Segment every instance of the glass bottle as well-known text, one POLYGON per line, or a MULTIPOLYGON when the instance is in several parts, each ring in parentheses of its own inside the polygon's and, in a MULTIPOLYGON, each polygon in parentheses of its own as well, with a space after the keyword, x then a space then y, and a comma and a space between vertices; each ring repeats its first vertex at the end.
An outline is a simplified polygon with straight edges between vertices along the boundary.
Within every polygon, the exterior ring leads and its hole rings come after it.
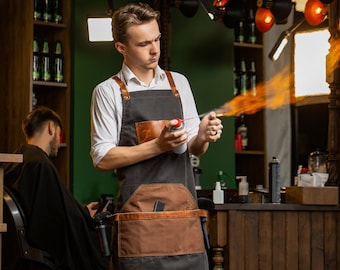
POLYGON ((33 16, 34 20, 41 20, 42 16, 41 4, 41 0, 34 0, 34 11, 33 16))
POLYGON ((52 0, 42 0, 43 2, 42 6, 43 8, 43 16, 42 16, 44 21, 47 22, 51 22, 52 20, 52 0))
POLYGON ((42 55, 42 66, 41 68, 42 72, 42 76, 41 76, 43 81, 50 81, 51 77, 50 64, 49 45, 47 40, 44 40, 43 44, 42 55))
POLYGON ((252 44, 256 43, 256 32, 255 34, 256 29, 254 16, 254 12, 252 8, 250 8, 249 11, 249 13, 247 21, 247 42, 252 44))
POLYGON ((33 63, 32 76, 33 80, 40 80, 40 56, 39 45, 37 39, 34 39, 33 42, 33 63))
POLYGON ((238 123, 237 134, 238 132, 241 136, 241 142, 242 150, 245 150, 248 146, 248 145, 247 127, 244 121, 244 114, 241 114, 239 118, 239 125, 238 123))
POLYGON ((62 21, 62 0, 54 0, 53 17, 55 23, 61 23, 62 21))
POLYGON ((257 93, 256 88, 256 74, 255 61, 253 60, 251 60, 249 69, 248 71, 249 91, 252 96, 256 96, 257 93))
POLYGON ((245 60, 243 57, 240 62, 240 68, 239 72, 240 80, 240 87, 239 89, 240 95, 247 95, 247 78, 246 65, 245 60))
POLYGON ((241 21, 239 21, 237 26, 235 27, 234 31, 235 37, 235 41, 238 42, 243 43, 244 41, 244 23, 241 19, 241 21))
POLYGON ((63 63, 62 50, 62 46, 60 41, 56 41, 55 47, 54 58, 54 81, 57 82, 63 82, 63 63))

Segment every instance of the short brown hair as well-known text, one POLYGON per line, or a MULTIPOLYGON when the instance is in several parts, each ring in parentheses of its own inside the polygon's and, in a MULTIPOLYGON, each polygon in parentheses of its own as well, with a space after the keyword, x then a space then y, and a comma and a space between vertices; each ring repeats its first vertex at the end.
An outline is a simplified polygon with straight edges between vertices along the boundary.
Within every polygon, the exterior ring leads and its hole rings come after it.
POLYGON ((40 106, 35 109, 27 115, 27 116, 22 123, 22 128, 23 132, 27 139, 28 138, 32 138, 34 134, 35 134, 41 130, 48 121, 52 121, 62 129, 62 123, 61 119, 57 113, 51 109, 44 106, 40 106))
POLYGON ((156 20, 159 25, 160 13, 157 11, 151 8, 148 4, 144 3, 132 3, 124 6, 115 11, 112 16, 112 34, 115 42, 126 43, 128 38, 127 33, 128 28, 133 25, 139 25, 152 20, 156 20))

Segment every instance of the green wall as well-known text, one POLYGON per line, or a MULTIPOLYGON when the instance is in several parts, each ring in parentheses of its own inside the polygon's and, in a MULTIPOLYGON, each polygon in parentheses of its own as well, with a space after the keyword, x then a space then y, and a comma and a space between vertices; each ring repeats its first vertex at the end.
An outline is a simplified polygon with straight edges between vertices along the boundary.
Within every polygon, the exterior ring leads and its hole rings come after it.
MULTIPOLYGON (((90 149, 90 115, 89 111, 92 91, 97 84, 117 72, 121 68, 122 57, 116 52, 112 43, 88 43, 86 19, 87 15, 104 15, 107 9, 107 1, 73 0, 73 28, 72 32, 73 56, 73 63, 72 72, 73 78, 72 123, 73 127, 72 136, 71 176, 72 184, 71 188, 76 198, 83 203, 93 200, 97 200, 102 193, 116 193, 117 188, 113 172, 99 172, 94 169, 89 153, 90 149)), ((232 98, 233 91, 232 86, 233 74, 232 31, 219 22, 211 22, 201 6, 198 13, 192 18, 185 18, 178 9, 171 8, 172 30, 171 57, 171 69, 185 74, 188 78, 192 87, 198 108, 199 114, 220 106, 227 100, 232 98)), ((202 174, 200 179, 203 188, 213 188, 219 169, 234 177, 234 147, 233 138, 234 130, 232 118, 222 118, 224 129, 223 138, 216 143, 211 144, 207 153, 201 157, 201 164, 202 174)), ((115 8, 125 3, 134 1, 114 1, 115 8)))

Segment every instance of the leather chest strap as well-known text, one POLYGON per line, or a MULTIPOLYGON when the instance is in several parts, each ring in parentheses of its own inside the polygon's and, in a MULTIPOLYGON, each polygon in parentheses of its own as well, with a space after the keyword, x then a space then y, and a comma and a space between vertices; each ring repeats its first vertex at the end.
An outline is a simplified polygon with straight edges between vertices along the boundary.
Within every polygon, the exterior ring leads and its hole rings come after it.
POLYGON ((121 79, 116 76, 111 77, 115 80, 120 87, 121 93, 123 97, 124 100, 130 100, 130 95, 125 85, 121 80, 121 79))
POLYGON ((173 78, 170 72, 166 70, 165 69, 165 73, 168 79, 172 92, 174 96, 179 97, 179 94, 174 82, 173 78))

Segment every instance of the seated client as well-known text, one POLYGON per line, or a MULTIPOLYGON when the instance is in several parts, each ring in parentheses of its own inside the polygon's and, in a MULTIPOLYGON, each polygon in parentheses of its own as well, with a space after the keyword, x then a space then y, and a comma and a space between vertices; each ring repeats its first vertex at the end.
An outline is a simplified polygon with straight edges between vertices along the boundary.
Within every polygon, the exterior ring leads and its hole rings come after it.
POLYGON ((23 163, 15 164, 10 164, 5 168, 4 183, 10 190, 16 194, 20 201, 27 220, 27 237, 32 246, 49 252, 59 265, 58 269, 73 270, 95 270, 108 269, 109 259, 102 255, 95 225, 91 216, 93 203, 86 206, 80 205, 61 181, 59 173, 50 158, 56 156, 60 145, 59 139, 62 127, 61 119, 54 111, 45 107, 38 107, 29 114, 23 122, 22 129, 26 138, 27 144, 20 146, 16 153, 23 154, 23 163))

